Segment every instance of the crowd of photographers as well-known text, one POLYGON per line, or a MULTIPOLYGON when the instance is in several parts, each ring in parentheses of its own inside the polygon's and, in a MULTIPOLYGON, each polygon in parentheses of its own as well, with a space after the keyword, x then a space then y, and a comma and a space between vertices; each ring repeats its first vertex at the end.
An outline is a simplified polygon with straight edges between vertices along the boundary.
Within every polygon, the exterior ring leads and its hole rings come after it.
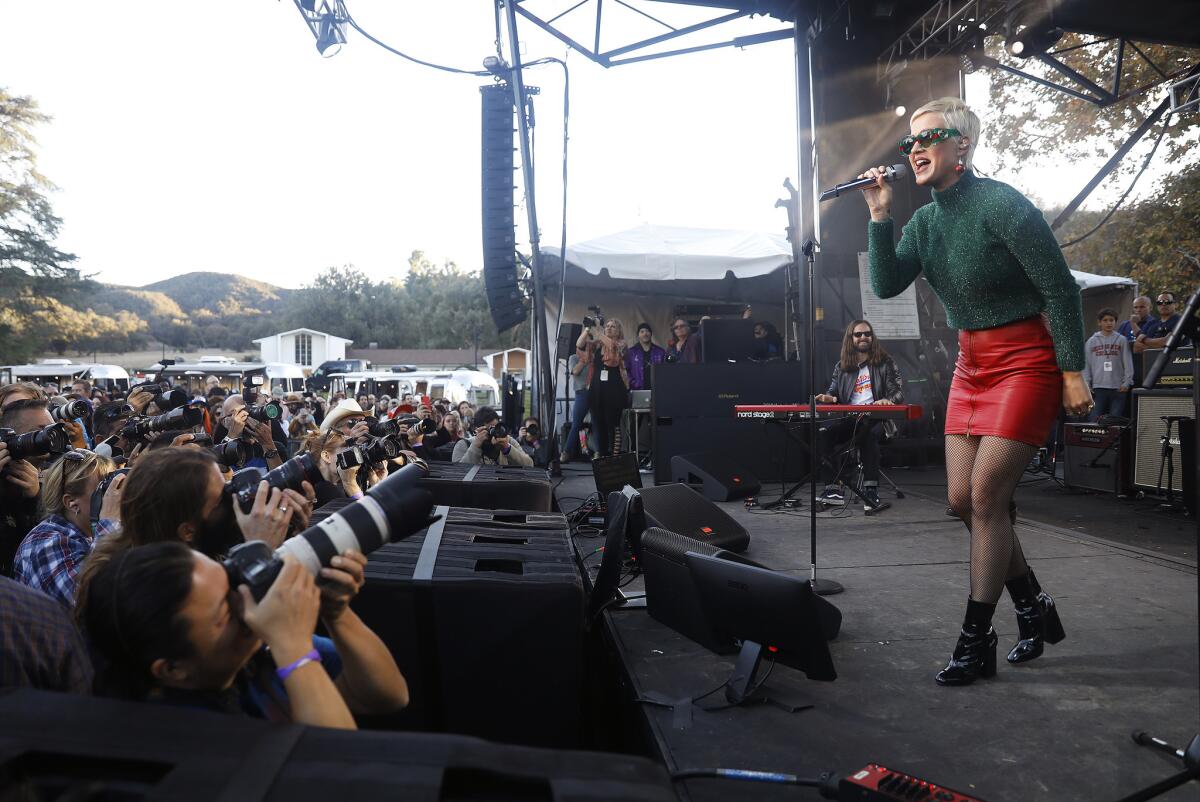
POLYGON ((529 417, 511 434, 494 409, 419 397, 322 398, 310 393, 269 395, 248 384, 241 394, 227 393, 212 379, 202 397, 154 380, 135 385, 125 397, 108 395, 81 381, 66 390, 23 382, 0 387, 0 603, 0 686, 23 685, 188 706, 326 726, 354 727, 354 715, 392 712, 408 704, 408 687, 390 652, 349 605, 363 584, 368 552, 380 543, 428 525, 432 501, 415 483, 430 461, 533 466, 546 452, 537 420, 529 417))

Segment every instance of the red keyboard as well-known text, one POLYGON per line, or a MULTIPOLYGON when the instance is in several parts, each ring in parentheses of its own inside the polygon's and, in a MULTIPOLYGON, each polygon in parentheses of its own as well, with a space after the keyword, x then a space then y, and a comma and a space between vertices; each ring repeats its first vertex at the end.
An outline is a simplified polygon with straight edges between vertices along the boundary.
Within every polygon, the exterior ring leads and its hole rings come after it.
MULTIPOLYGON (((918 405, 902 404, 891 405, 885 404, 851 405, 847 404, 817 404, 817 418, 855 414, 868 414, 879 417, 892 417, 913 420, 921 418, 923 413, 922 407, 918 405)), ((806 404, 797 404, 783 405, 767 404, 765 405, 735 405, 735 418, 744 419, 769 419, 784 420, 807 419, 811 408, 806 404)))

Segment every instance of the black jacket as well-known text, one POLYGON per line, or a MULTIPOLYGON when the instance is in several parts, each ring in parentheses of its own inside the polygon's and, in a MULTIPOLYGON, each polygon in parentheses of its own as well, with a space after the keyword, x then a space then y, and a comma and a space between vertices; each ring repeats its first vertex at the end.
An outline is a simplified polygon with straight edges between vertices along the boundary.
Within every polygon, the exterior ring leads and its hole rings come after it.
MULTIPOLYGON (((903 382, 898 367, 889 355, 879 366, 868 366, 875 400, 888 400, 896 404, 903 403, 903 382)), ((849 404, 854 390, 854 385, 858 375, 858 369, 851 372, 844 371, 839 360, 835 365, 829 387, 825 394, 835 396, 839 404, 849 404)))

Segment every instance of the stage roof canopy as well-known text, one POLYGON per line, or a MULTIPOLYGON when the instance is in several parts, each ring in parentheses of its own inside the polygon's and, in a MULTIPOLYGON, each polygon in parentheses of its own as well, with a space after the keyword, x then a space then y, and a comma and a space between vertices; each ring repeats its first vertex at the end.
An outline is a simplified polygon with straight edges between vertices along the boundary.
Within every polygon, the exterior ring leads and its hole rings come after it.
MULTIPOLYGON (((631 229, 568 246, 567 262, 595 276, 605 273, 612 279, 647 281, 687 279, 694 280, 721 280, 731 272, 735 278, 743 279, 766 275, 791 261, 791 247, 783 236, 756 232, 691 228, 644 224, 631 229)), ((558 247, 549 246, 544 249, 547 254, 558 257, 558 247)))

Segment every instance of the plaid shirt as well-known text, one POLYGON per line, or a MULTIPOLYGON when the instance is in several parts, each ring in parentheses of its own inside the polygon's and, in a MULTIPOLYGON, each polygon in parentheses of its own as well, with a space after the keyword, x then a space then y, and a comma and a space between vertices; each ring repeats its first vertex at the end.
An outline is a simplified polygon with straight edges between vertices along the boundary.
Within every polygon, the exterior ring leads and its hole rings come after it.
POLYGON ((0 577, 0 664, 0 687, 26 687, 87 694, 91 691, 93 670, 80 634, 64 609, 44 594, 23 586, 7 578, 0 577))
MULTIPOLYGON (((93 547, 94 537, 85 534, 69 521, 57 515, 50 515, 34 527, 21 542, 14 560, 13 579, 47 594, 69 608, 74 606, 78 573, 93 547)), ((118 523, 102 518, 97 524, 96 538, 117 530, 118 523)))

